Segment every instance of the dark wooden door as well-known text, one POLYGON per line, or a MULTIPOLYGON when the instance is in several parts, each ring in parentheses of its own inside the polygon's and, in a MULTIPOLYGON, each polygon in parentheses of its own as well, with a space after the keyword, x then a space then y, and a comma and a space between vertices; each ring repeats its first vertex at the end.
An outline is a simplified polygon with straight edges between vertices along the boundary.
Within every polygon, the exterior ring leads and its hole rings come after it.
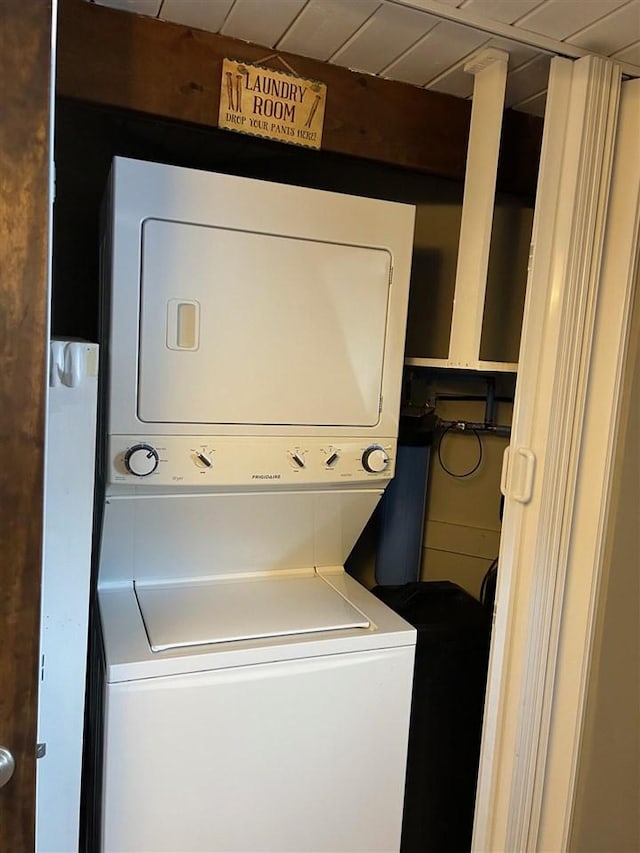
POLYGON ((47 329, 47 271, 49 260, 49 145, 52 9, 52 0, 1 0, 0 5, 0 745, 12 751, 16 766, 12 779, 0 789, 0 852, 27 853, 34 848, 36 732, 43 485, 45 376, 47 329))

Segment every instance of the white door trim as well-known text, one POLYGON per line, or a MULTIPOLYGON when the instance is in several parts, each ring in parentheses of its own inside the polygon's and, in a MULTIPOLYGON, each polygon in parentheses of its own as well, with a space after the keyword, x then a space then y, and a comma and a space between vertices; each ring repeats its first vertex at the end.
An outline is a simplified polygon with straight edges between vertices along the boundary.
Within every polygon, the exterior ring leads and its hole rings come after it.
MULTIPOLYGON (((565 588, 574 525, 582 439, 588 397, 590 373, 620 82, 620 66, 596 56, 574 62, 555 58, 552 63, 535 218, 512 436, 512 463, 506 474, 506 501, 500 555, 500 569, 477 798, 473 850, 536 850, 537 844, 565 588), (536 468, 530 500, 521 502, 522 479, 529 477, 532 459, 536 468), (529 459, 525 472, 518 460, 529 459)), ((584 555, 584 571, 592 575, 598 562, 595 549, 584 555)), ((615 412, 603 412, 604 419, 615 419, 615 412)))

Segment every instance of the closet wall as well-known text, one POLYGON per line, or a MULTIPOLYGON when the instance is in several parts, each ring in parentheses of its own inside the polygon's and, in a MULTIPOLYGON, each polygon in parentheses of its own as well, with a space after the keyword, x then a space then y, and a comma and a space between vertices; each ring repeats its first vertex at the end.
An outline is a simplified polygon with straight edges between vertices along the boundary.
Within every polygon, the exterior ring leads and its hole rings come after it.
MULTIPOLYGON (((439 431, 434 432, 428 482, 421 570, 422 580, 452 580, 478 598, 483 578, 498 554, 501 519, 500 475, 504 450, 509 442, 508 436, 484 432, 439 431)), ((411 358, 447 358, 453 304, 462 200, 451 196, 436 203, 419 208, 416 226, 415 249, 406 352, 411 358)), ((483 360, 517 363, 525 295, 529 249, 534 207, 530 201, 498 193, 494 214, 480 355, 483 360)), ((411 369, 406 401, 414 408, 432 408, 441 420, 483 422, 487 414, 486 401, 490 383, 495 406, 491 414, 495 424, 510 427, 516 378, 514 373, 481 374, 454 370, 411 369)))
MULTIPOLYGON (((485 433, 462 433, 451 431, 444 433, 441 429, 434 437, 427 491, 427 508, 425 519, 421 576, 425 580, 452 580, 478 598, 484 575, 498 555, 501 521, 501 496, 499 487, 503 453, 509 438, 485 433)), ((440 398, 436 402, 436 412, 445 420, 483 421, 485 413, 485 402, 480 400, 457 400, 449 397, 479 396, 487 390, 482 379, 453 379, 440 378, 435 385, 440 398)), ((510 376, 498 382, 500 402, 496 404, 496 422, 510 427, 514 381, 510 376)))
POLYGON ((640 404, 640 287, 637 286, 627 368, 625 373, 619 443, 615 460, 611 514, 606 540, 605 560, 598 606, 593 657, 589 674, 582 748, 576 783, 576 796, 570 847, 574 853, 626 853, 640 849, 640 728, 640 592, 638 510, 640 502, 640 404))

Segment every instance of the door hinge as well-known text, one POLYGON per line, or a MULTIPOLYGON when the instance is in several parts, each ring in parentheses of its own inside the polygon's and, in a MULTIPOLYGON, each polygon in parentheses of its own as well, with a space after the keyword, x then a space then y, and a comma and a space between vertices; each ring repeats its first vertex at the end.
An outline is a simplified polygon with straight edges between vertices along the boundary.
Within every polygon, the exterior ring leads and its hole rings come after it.
POLYGON ((36 748, 36 759, 40 759, 46 756, 46 747, 47 747, 46 743, 37 743, 36 748))

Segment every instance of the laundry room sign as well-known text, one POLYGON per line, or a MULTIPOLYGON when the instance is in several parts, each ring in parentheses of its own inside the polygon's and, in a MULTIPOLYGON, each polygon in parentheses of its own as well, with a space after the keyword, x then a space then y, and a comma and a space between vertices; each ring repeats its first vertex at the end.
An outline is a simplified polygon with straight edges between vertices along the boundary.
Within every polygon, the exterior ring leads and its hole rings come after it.
POLYGON ((326 84, 258 65, 227 59, 223 59, 218 125, 222 128, 292 144, 319 149, 321 145, 326 96, 326 84))

